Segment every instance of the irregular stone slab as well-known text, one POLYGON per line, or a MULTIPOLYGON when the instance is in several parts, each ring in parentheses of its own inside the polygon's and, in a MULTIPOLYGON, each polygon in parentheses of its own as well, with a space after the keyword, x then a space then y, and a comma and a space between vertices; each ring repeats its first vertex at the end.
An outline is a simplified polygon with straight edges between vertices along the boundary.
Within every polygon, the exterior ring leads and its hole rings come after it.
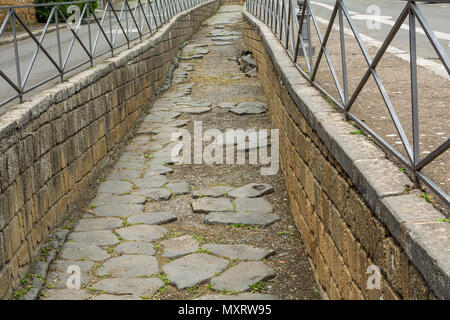
POLYGON ((124 228, 118 229, 116 232, 123 238, 127 240, 141 241, 146 242, 150 242, 154 240, 162 237, 167 231, 167 229, 163 227, 152 225, 135 225, 137 226, 132 226, 124 228))
POLYGON ((161 243, 164 247, 164 251, 163 256, 170 258, 175 258, 183 256, 194 252, 199 249, 199 242, 189 235, 186 235, 162 241, 161 243))
POLYGON ((46 297, 42 297, 39 299, 44 300, 83 300, 88 299, 89 295, 86 290, 78 289, 80 290, 70 289, 61 289, 57 290, 48 290, 48 294, 46 297))
POLYGON ((124 242, 116 247, 114 251, 118 253, 131 254, 154 255, 155 251, 152 243, 144 242, 124 242))
POLYGON ((197 59, 202 59, 203 57, 203 55, 193 55, 189 56, 184 56, 180 57, 180 60, 185 61, 187 61, 197 59))
POLYGON ((150 212, 146 213, 132 216, 127 219, 127 222, 131 224, 140 223, 152 225, 158 225, 167 223, 172 222, 177 220, 177 217, 169 212, 150 212))
POLYGON ((100 261, 109 258, 109 256, 106 251, 97 246, 89 244, 83 243, 66 243, 62 252, 62 258, 72 260, 86 259, 94 261, 100 261))
POLYGON ((66 260, 56 260, 51 264, 51 268, 61 272, 66 273, 68 267, 74 265, 78 266, 79 267, 81 272, 89 272, 94 265, 94 262, 90 261, 86 261, 66 260))
POLYGON ((270 193, 274 191, 273 187, 269 184, 250 183, 244 186, 235 189, 229 192, 228 195, 232 197, 239 198, 250 198, 259 197, 270 193))
POLYGON ((213 44, 213 45, 218 46, 234 45, 236 43, 233 41, 220 41, 216 40, 213 44))
MULTIPOLYGON (((123 170, 124 169, 133 169, 142 170, 146 168, 146 166, 143 159, 142 160, 136 161, 120 161, 115 164, 115 169, 123 170)), ((143 142, 139 143, 132 143, 128 145, 129 149, 133 149, 133 151, 139 151, 147 147, 150 141, 144 143, 143 142)))
POLYGON ((206 47, 209 45, 205 43, 190 43, 190 44, 185 47, 189 47, 195 48, 199 47, 206 47))
POLYGON ((233 202, 235 205, 237 213, 238 212, 247 212, 268 213, 273 212, 273 207, 270 202, 262 198, 236 198, 233 202))
POLYGON ((156 175, 158 176, 153 176, 143 179, 138 179, 134 181, 134 182, 138 188, 142 189, 157 188, 161 187, 168 182, 167 177, 160 175, 156 175))
POLYGON ((197 284, 203 283, 211 278, 217 273, 222 271, 227 267, 229 263, 227 260, 219 258, 203 253, 198 253, 186 256, 173 261, 163 266, 163 270, 167 275, 168 279, 179 289, 183 289, 191 287, 197 284))
POLYGON ((118 294, 124 294, 138 296, 148 295, 155 292, 165 284, 159 279, 155 278, 124 279, 122 278, 114 278, 112 279, 105 279, 100 281, 92 286, 95 290, 103 291, 107 293, 118 294))
POLYGON ((216 37, 212 37, 212 41, 222 42, 238 39, 242 37, 240 36, 214 36, 216 37))
POLYGON ((99 194, 92 202, 91 204, 95 206, 105 205, 120 204, 145 204, 146 200, 144 196, 132 195, 119 195, 103 194, 99 194))
MULTIPOLYGON (((67 289, 67 281, 71 275, 71 274, 67 273, 66 270, 62 271, 50 271, 46 276, 46 284, 50 286, 55 289, 67 289)), ((91 279, 89 275, 88 271, 81 271, 80 276, 80 286, 83 287, 87 285, 90 281, 91 279)), ((77 261, 80 262, 91 262, 89 261, 77 261)), ((74 263, 75 266, 78 263, 74 263)))
POLYGON ((213 198, 221 197, 225 195, 230 191, 232 190, 232 188, 227 186, 213 186, 215 187, 203 188, 198 190, 194 190, 192 194, 193 198, 197 198, 205 196, 208 197, 215 197, 213 198))
POLYGON ((189 104, 190 106, 195 107, 199 107, 197 108, 204 107, 208 108, 212 106, 212 103, 211 102, 199 101, 195 101, 197 102, 193 102, 189 104))
POLYGON ((51 267, 52 270, 47 274, 44 274, 43 277, 46 278, 46 284, 52 286, 57 289, 67 289, 67 279, 72 275, 66 272, 70 266, 75 266, 79 267, 81 272, 80 277, 80 284, 82 287, 89 283, 90 279, 89 272, 94 265, 94 262, 90 261, 63 260, 55 260, 51 267))
POLYGON ((201 198, 197 199, 191 200, 191 206, 194 213, 222 212, 233 211, 233 206, 230 200, 226 198, 201 198))
POLYGON ((169 200, 171 196, 171 192, 168 189, 164 188, 151 188, 149 189, 145 189, 140 192, 142 195, 155 201, 165 200, 169 200))
POLYGON ((233 102, 223 102, 218 104, 218 107, 224 109, 230 109, 236 106, 237 104, 233 102))
POLYGON ((261 102, 244 102, 237 105, 237 106, 230 109, 229 110, 229 111, 239 115, 248 114, 258 114, 266 112, 266 104, 261 102))
POLYGON ((173 169, 162 165, 154 165, 147 169, 144 174, 144 178, 147 178, 156 175, 165 175, 173 172, 173 169))
POLYGON ((251 225, 262 226, 267 226, 272 224, 280 220, 279 216, 274 214, 252 213, 230 212, 212 212, 204 217, 204 222, 208 224, 224 224, 228 225, 239 224, 251 225))
POLYGON ((121 180, 132 179, 130 180, 138 179, 142 171, 141 170, 137 170, 131 169, 130 170, 126 169, 124 170, 116 170, 111 173, 108 177, 109 180, 121 180))
POLYGON ((227 257, 232 259, 249 260, 260 260, 274 253, 274 250, 269 250, 257 248, 250 246, 241 244, 237 245, 219 244, 206 244, 201 247, 211 252, 216 255, 221 256, 227 257))
POLYGON ((131 295, 115 295, 107 294, 103 294, 93 298, 92 300, 142 300, 141 298, 131 295))
POLYGON ((144 210, 144 205, 138 204, 116 204, 114 205, 104 205, 94 208, 93 211, 96 215, 101 216, 114 216, 123 217, 135 214, 142 213, 144 210))
POLYGON ((215 294, 205 295, 193 300, 278 300, 277 296, 266 294, 250 293, 244 292, 244 293, 229 295, 225 295, 215 294))
POLYGON ((191 187, 190 186, 187 182, 183 181, 173 181, 169 183, 165 186, 165 187, 170 190, 173 194, 178 195, 186 194, 190 192, 191 191, 191 187))
POLYGON ((79 232, 74 232, 69 235, 68 239, 79 243, 83 243, 102 246, 115 244, 119 241, 110 230, 95 230, 95 231, 79 232))
POLYGON ((132 184, 126 181, 114 180, 109 180, 111 181, 106 181, 100 184, 99 188, 98 189, 98 193, 123 194, 124 194, 131 191, 133 186, 132 184))
POLYGON ((90 218, 88 219, 81 219, 78 223, 74 230, 74 231, 78 232, 98 230, 102 230, 113 229, 121 226, 122 224, 122 220, 117 218, 90 218))
POLYGON ((146 276, 159 273, 158 264, 156 258, 152 256, 130 255, 124 255, 126 256, 121 256, 110 259, 97 269, 97 276, 109 276, 123 278, 134 278, 146 276))
POLYGON ((158 175, 165 175, 173 172, 173 169, 165 166, 159 165, 153 165, 145 171, 144 175, 144 179, 146 179, 146 178, 158 175))
POLYGON ((250 262, 242 262, 237 265, 232 267, 220 275, 211 279, 211 284, 213 289, 223 291, 232 291, 241 292, 250 290, 249 286, 259 282, 273 278, 275 274, 274 270, 260 261, 252 261, 250 262))
POLYGON ((176 118, 180 116, 181 114, 178 112, 173 112, 169 111, 169 112, 164 111, 160 111, 158 112, 154 111, 150 113, 150 114, 163 119, 166 120, 171 120, 176 118))
POLYGON ((212 108, 210 107, 177 107, 176 110, 177 110, 184 113, 191 114, 202 114, 211 111, 212 108))

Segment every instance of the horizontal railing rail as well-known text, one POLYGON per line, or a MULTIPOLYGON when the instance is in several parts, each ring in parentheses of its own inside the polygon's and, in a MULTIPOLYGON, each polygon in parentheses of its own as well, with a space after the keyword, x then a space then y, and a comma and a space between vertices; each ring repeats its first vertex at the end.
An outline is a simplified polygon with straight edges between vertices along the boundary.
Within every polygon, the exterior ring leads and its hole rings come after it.
MULTIPOLYGON (((95 10, 93 5, 97 0, 77 1, 28 5, 8 6, 0 6, 0 13, 6 12, 4 20, 0 27, 0 37, 7 32, 11 32, 15 65, 15 75, 8 74, 0 69, 0 76, 16 93, 0 102, 0 108, 12 101, 18 99, 21 103, 25 94, 59 77, 62 82, 66 74, 86 64, 93 66, 95 59, 109 52, 112 57, 117 49, 126 45, 130 48, 131 43, 142 41, 144 36, 153 34, 167 21, 180 12, 186 10, 207 0, 138 0, 134 1, 124 0, 118 3, 113 3, 109 0, 105 0, 103 8, 95 10), (49 7, 50 12, 40 35, 36 36, 28 25, 20 16, 20 9, 49 7), (48 77, 29 86, 29 80, 33 72, 39 53, 43 53, 47 60, 55 69, 48 77), (18 26, 22 29, 35 45, 30 61, 20 56, 23 41, 19 43, 18 26), (70 33, 70 39, 67 48, 63 49, 61 36, 63 30, 70 33), (83 55, 84 59, 74 65, 68 63, 70 59, 79 54, 83 55), (55 35, 49 43, 44 43, 51 24, 53 25, 52 31, 55 35), (71 6, 76 6, 80 9, 73 7, 70 13, 75 13, 73 19, 64 11, 71 6), (102 50, 99 45, 100 40, 107 47, 102 50), (81 48, 76 53, 73 49, 76 44, 81 48), (51 46, 56 46, 56 50, 49 50, 51 46)), ((102 5, 102 0, 97 2, 102 5)))
MULTIPOLYGON (((416 21, 422 27, 428 40, 448 74, 450 76, 450 61, 445 51, 415 1, 405 0, 405 5, 400 15, 395 22, 374 58, 372 58, 343 0, 336 0, 324 36, 320 31, 310 0, 300 0, 297 9, 293 0, 246 0, 246 10, 265 23, 279 40, 301 74, 315 87, 325 95, 330 98, 339 111, 345 114, 346 118, 353 121, 361 128, 371 135, 382 148, 396 158, 410 173, 417 187, 422 183, 428 186, 434 193, 438 195, 445 205, 449 207, 450 197, 422 170, 444 153, 450 146, 450 138, 441 144, 424 157, 420 158, 419 147, 420 138, 419 123, 416 34, 416 21), (407 18, 409 22, 409 58, 412 123, 412 144, 409 140, 380 77, 377 71, 377 67, 392 41, 407 18), (406 152, 406 156, 390 144, 372 128, 357 116, 352 110, 356 100, 371 77, 375 82, 406 152), (353 93, 349 95, 344 28, 344 19, 346 20, 365 60, 366 70, 353 93), (327 44, 336 19, 338 23, 341 52, 341 60, 342 82, 340 81, 327 48, 327 44), (325 57, 337 92, 337 97, 333 96, 316 80, 320 64, 325 57), (314 54, 311 39, 311 30, 315 30, 320 46, 315 62, 311 59, 314 54), (299 53, 304 59, 304 67, 300 66, 298 59, 299 53)), ((433 2, 449 3, 449 0, 433 2)))

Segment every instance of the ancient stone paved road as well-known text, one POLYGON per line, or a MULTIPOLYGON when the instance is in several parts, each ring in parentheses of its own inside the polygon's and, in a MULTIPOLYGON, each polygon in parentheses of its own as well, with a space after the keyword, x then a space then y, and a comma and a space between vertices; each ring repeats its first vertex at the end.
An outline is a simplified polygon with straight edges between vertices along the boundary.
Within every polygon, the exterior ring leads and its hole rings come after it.
POLYGON ((243 129, 271 129, 269 116, 264 107, 252 106, 242 113, 246 102, 265 102, 266 98, 258 79, 245 77, 235 60, 243 46, 241 27, 242 19, 240 6, 222 6, 218 13, 209 19, 183 50, 180 66, 174 73, 172 87, 150 104, 148 113, 128 143, 123 154, 104 178, 99 180, 98 190, 89 203, 79 208, 77 215, 71 218, 67 225, 71 230, 63 247, 49 269, 40 299, 315 299, 319 298, 301 241, 290 214, 287 196, 281 171, 272 176, 262 176, 260 172, 261 165, 231 165, 199 164, 193 165, 172 163, 171 152, 176 143, 171 140, 172 133, 183 127, 193 133, 193 121, 201 121, 204 130, 214 128, 223 131, 228 128, 243 129), (74 265, 81 269, 81 289, 67 289, 66 282, 69 276, 67 268, 74 265))

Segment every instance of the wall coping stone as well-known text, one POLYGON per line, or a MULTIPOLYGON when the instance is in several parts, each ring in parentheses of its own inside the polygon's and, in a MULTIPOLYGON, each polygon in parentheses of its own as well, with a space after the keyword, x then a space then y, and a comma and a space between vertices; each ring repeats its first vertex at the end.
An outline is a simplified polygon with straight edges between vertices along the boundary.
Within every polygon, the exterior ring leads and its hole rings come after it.
POLYGON ((271 30, 265 24, 250 13, 244 7, 243 12, 244 19, 257 31, 278 75, 282 80, 290 96, 305 119, 349 177, 369 207, 385 225, 404 250, 411 262, 422 275, 437 297, 441 299, 450 299, 450 224, 445 222, 439 222, 446 217, 422 198, 417 190, 413 190, 409 193, 405 193, 405 184, 413 185, 407 175, 399 170, 397 165, 386 157, 385 153, 374 143, 362 136, 348 134, 356 128, 346 121, 344 115, 334 110, 330 106, 316 89, 309 85, 308 81, 303 77, 271 30))

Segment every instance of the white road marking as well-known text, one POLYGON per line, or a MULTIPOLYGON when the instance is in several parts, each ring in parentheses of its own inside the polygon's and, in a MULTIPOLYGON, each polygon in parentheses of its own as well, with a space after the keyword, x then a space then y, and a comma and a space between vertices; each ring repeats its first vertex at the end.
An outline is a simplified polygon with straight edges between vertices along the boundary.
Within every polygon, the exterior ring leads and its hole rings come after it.
MULTIPOLYGON (((425 68, 435 74, 446 79, 450 79, 450 76, 442 64, 417 56, 417 65, 421 66, 425 68)), ((410 60, 409 52, 403 50, 390 45, 386 51, 387 52, 392 54, 403 60, 409 62, 410 60)), ((379 48, 382 46, 382 42, 360 33, 361 40, 367 45, 372 46, 379 48)), ((326 19, 316 16, 317 22, 328 25, 329 21, 326 19)), ((344 33, 353 37, 354 37, 352 30, 344 27, 344 33)), ((334 25, 332 29, 339 30, 338 26, 334 25)))
MULTIPOLYGON (((349 12, 353 19, 358 20, 367 20, 376 21, 388 25, 393 26, 396 22, 395 20, 391 20, 392 16, 377 16, 357 13, 359 12, 350 11, 349 12)), ((432 30, 437 38, 443 40, 450 40, 450 34, 443 32, 432 30)), ((313 1, 311 3, 325 8, 332 11, 335 7, 313 1)), ((422 28, 419 26, 416 29, 416 33, 418 33, 426 36, 426 34, 422 28)), ((401 29, 409 32, 409 25, 403 23, 400 28, 401 29)), ((418 25, 420 24, 417 22, 418 25)))

